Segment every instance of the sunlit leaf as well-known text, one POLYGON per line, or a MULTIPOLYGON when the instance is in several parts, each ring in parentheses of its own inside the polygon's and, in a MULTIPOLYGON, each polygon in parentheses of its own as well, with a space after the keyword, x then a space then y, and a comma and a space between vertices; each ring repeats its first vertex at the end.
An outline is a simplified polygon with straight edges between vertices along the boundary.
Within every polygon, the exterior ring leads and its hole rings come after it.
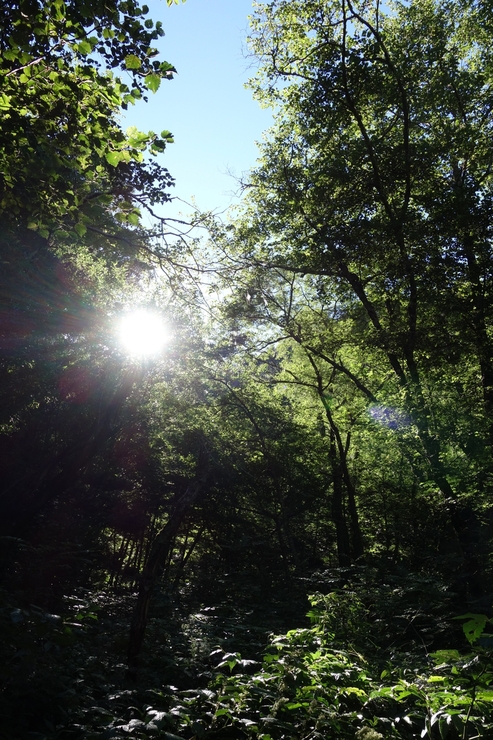
POLYGON ((127 68, 127 69, 136 70, 140 68, 142 66, 141 61, 136 55, 130 55, 126 56, 124 61, 127 68))
POLYGON ((144 81, 147 88, 155 93, 159 88, 161 83, 161 79, 159 75, 155 74, 150 74, 146 76, 144 81))

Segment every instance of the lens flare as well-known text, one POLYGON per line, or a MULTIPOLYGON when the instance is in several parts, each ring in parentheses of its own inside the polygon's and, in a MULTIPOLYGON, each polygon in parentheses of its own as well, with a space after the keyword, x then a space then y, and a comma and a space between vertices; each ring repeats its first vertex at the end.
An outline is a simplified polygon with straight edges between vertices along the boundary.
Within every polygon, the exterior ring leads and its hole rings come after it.
POLYGON ((369 414, 372 419, 381 425, 393 430, 401 429, 410 425, 411 421, 409 416, 401 410, 394 407, 381 405, 377 405, 370 407, 369 414))

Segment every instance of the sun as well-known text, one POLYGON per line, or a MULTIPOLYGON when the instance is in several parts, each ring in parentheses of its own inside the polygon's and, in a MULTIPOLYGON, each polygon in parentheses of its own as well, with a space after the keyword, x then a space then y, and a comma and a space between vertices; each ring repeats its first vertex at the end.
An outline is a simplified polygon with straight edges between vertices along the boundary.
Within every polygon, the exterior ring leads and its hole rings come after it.
POLYGON ((160 353, 171 338, 170 331, 159 314, 150 310, 142 309, 136 309, 122 316, 118 323, 118 334, 121 343, 127 353, 135 357, 149 357, 160 353))

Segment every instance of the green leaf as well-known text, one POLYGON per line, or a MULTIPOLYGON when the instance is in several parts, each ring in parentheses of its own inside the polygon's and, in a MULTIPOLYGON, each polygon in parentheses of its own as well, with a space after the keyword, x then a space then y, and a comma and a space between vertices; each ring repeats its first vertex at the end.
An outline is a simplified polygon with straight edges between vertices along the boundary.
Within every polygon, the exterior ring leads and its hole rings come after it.
POLYGON ((83 40, 77 44, 77 51, 84 55, 89 55, 92 51, 92 45, 88 42, 90 41, 83 40))
POLYGON ((460 658, 460 654, 458 650, 452 649, 445 649, 443 650, 439 650, 432 653, 431 652, 431 656, 438 665, 452 661, 458 661, 460 658))
POLYGON ((171 72, 172 73, 176 73, 176 68, 171 63, 164 61, 160 63, 159 64, 159 70, 163 73, 171 72))
POLYGON ((141 60, 135 55, 131 54, 127 56, 126 56, 124 61, 127 69, 131 69, 135 70, 139 69, 142 65, 141 64, 141 60))
POLYGON ((483 614, 467 613, 453 618, 457 620, 466 619, 467 621, 462 625, 465 637, 471 645, 480 637, 484 630, 487 622, 489 621, 487 616, 483 614))
POLYGON ((143 132, 133 126, 127 128, 126 133, 128 140, 129 145, 133 147, 139 148, 143 148, 154 135, 154 132, 143 132))
POLYGON ((106 154, 106 159, 108 163, 112 166, 117 166, 122 159, 122 153, 120 152, 112 151, 107 153, 106 154))
POLYGON ((156 74, 153 73, 146 76, 144 81, 147 88, 154 93, 159 89, 161 82, 161 78, 156 74))
POLYGON ((87 233, 87 227, 82 223, 80 222, 75 224, 74 229, 79 236, 82 237, 87 233))
POLYGON ((345 687, 344 692, 350 695, 352 694, 361 698, 365 698, 366 697, 366 693, 364 690, 357 687, 350 686, 350 687, 345 687))

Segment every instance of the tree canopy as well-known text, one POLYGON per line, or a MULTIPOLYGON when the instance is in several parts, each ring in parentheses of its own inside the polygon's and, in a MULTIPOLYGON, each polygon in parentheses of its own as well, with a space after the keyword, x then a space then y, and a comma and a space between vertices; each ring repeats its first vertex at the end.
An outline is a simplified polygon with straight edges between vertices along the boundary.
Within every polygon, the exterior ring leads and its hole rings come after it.
POLYGON ((491 210, 490 73, 487 11, 473 4, 421 2, 398 6, 385 14, 378 4, 277 2, 259 7, 252 24, 251 46, 261 64, 251 86, 261 102, 276 109, 277 120, 261 149, 261 160, 250 176, 245 211, 224 236, 225 248, 266 276, 257 290, 264 305, 257 305, 257 320, 277 321, 283 331, 319 361, 351 381, 365 401, 380 405, 382 417, 401 414, 401 438, 416 435, 413 456, 421 457, 428 476, 445 498, 460 540, 464 536, 455 507, 462 494, 476 501, 491 470, 491 402, 492 398, 490 214, 491 210), (269 282, 269 270, 301 276, 296 300, 277 299, 275 282, 269 282), (338 340, 330 341, 322 328, 330 324, 338 340), (445 408, 464 409, 453 421, 445 408))

